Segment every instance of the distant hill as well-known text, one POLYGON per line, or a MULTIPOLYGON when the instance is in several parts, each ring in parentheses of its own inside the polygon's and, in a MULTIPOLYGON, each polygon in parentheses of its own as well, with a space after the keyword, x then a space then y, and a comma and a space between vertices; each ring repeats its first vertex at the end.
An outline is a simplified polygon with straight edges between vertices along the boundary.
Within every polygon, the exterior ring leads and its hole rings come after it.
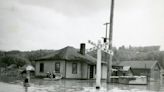
MULTIPOLYGON (((134 47, 130 46, 127 48, 124 46, 120 46, 122 47, 116 48, 114 46, 113 51, 114 52, 113 59, 114 64, 115 62, 128 61, 133 60, 131 61, 138 60, 158 60, 162 67, 163 66, 164 68, 164 51, 160 51, 160 47, 158 46, 154 46, 138 47, 134 47)), ((12 51, 0 51, 0 64, 2 65, 1 61, 2 62, 5 63, 3 62, 10 63, 6 65, 10 65, 13 62, 14 65, 14 63, 18 65, 22 59, 22 62, 31 63, 34 65, 35 63, 34 59, 35 60, 39 58, 55 52, 58 50, 43 50, 27 51, 22 51, 14 50, 12 51), (12 61, 12 62, 8 62, 8 61, 12 61), (5 59, 8 58, 10 59, 5 59)), ((102 53, 102 60, 104 61, 108 61, 109 59, 109 55, 107 53, 103 52, 102 53)), ((96 58, 97 56, 97 52, 95 51, 91 51, 93 52, 89 52, 88 54, 96 58)))
POLYGON ((2 66, 3 66, 6 62, 6 65, 14 64, 19 65, 18 61, 19 63, 19 61, 26 62, 23 64, 28 63, 32 63, 34 65, 35 62, 33 61, 41 57, 52 53, 56 51, 54 50, 42 50, 28 51, 22 51, 14 50, 12 51, 0 51, 0 62, 2 66), (3 62, 3 65, 2 64, 1 62, 3 62))
MULTIPOLYGON (((128 48, 125 48, 125 46, 123 46, 119 47, 117 50, 117 48, 113 48, 114 55, 113 56, 113 63, 115 63, 123 61, 135 61, 139 60, 137 61, 150 60, 158 60, 162 67, 164 67, 164 51, 160 51, 160 46, 154 46, 138 47, 133 47, 129 46, 128 48)), ((109 55, 107 53, 103 52, 102 53, 102 60, 104 61, 108 61, 109 59, 109 55)), ((96 58, 97 56, 97 55, 96 51, 93 51, 88 53, 89 54, 92 56, 96 58)))
POLYGON ((11 65, 16 65, 17 67, 21 67, 26 64, 30 63, 30 61, 25 58, 24 58, 17 56, 3 56, 2 58, 1 56, 0 62, 0 66, 3 67, 7 67, 11 65))

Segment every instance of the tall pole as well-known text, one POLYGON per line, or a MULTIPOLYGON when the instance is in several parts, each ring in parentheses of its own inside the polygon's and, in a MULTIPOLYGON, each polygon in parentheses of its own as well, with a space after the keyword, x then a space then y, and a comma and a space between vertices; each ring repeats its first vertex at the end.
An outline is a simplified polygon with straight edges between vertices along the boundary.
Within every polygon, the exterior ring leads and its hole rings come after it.
MULTIPOLYGON (((113 17, 114 13, 113 15, 114 9, 114 0, 111 0, 111 5, 110 18, 110 23, 109 36, 109 48, 108 48, 111 52, 112 48, 112 41, 113 27, 113 17)), ((107 64, 107 83, 110 83, 111 81, 112 67, 112 54, 110 54, 109 60, 107 64)))
POLYGON ((100 45, 101 45, 100 41, 98 42, 97 51, 97 59, 96 72, 97 70, 96 75, 96 89, 99 89, 101 85, 101 49, 100 45))

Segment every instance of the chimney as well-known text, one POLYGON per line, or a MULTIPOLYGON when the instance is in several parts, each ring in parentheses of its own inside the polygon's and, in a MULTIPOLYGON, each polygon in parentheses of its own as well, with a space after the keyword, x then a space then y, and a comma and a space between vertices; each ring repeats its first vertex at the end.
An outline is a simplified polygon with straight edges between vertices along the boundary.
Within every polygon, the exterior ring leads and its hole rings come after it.
POLYGON ((81 43, 80 46, 80 54, 85 55, 85 43, 81 43))

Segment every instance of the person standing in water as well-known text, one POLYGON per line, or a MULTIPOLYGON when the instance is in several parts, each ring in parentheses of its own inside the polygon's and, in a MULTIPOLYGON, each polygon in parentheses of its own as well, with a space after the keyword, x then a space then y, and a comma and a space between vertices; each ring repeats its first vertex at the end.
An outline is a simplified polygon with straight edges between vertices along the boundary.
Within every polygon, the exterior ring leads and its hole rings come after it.
POLYGON ((24 80, 24 85, 25 87, 29 87, 30 86, 29 82, 30 76, 28 71, 26 71, 26 76, 24 80))

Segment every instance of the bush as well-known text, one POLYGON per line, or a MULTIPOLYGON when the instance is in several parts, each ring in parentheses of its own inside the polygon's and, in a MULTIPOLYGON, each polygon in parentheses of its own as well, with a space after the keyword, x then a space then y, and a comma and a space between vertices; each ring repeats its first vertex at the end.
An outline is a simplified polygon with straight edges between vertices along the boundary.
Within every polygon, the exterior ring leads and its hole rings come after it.
POLYGON ((26 64, 30 62, 26 59, 21 57, 15 56, 5 56, 1 58, 0 62, 2 67, 10 66, 12 64, 16 64, 17 66, 17 67, 25 65, 26 64))

